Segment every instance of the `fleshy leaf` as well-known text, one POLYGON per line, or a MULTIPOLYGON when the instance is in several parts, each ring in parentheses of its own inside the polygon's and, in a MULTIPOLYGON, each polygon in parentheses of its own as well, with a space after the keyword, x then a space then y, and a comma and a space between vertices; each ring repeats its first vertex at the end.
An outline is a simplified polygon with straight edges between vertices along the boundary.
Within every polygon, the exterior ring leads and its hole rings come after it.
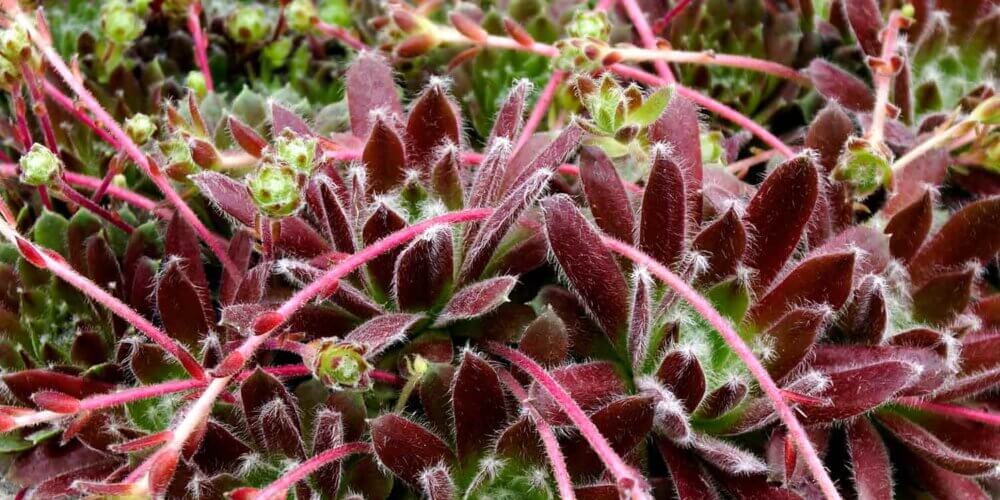
POLYGON ((901 416, 887 413, 880 413, 876 419, 884 426, 909 449, 941 467, 954 472, 965 475, 983 475, 995 470, 999 461, 973 456, 952 448, 925 429, 901 416))
POLYGON ((453 270, 453 256, 452 233, 447 227, 433 231, 429 231, 411 243, 399 256, 396 262, 394 285, 394 293, 397 305, 404 310, 421 310, 433 307, 452 278, 453 270))
POLYGON ((914 316, 919 320, 936 325, 946 324, 967 308, 972 295, 973 275, 973 270, 960 271, 944 273, 929 279, 918 289, 913 292, 912 296, 914 316))
POLYGON ((372 420, 370 425, 373 445, 375 453, 382 465, 387 468, 404 481, 413 485, 418 485, 421 472, 442 463, 449 463, 454 460, 454 455, 445 442, 420 425, 394 414, 387 414, 372 420))
POLYGON ((597 148, 587 147, 580 154, 581 178, 588 203, 597 225, 602 231, 621 241, 631 243, 633 239, 634 229, 634 217, 629 200, 617 171, 603 151, 597 148))
POLYGON ((507 419, 504 393, 497 375, 493 368, 484 360, 472 352, 465 351, 451 390, 454 412, 457 454, 460 460, 467 462, 487 450, 492 438, 502 427, 507 419))
POLYGON ((1000 250, 1000 231, 996 231, 1000 224, 1000 196, 969 204, 950 218, 926 245, 912 259, 909 266, 911 277, 914 283, 921 284, 925 282, 943 269, 954 269, 973 259, 984 262, 994 258, 1000 250))
POLYGON ((321 229, 337 251, 348 253, 355 253, 355 246, 353 225, 338 193, 340 189, 332 179, 321 175, 314 178, 306 193, 307 203, 312 213, 318 221, 321 229))
POLYGON ((210 200, 214 206, 222 212, 249 227, 253 227, 257 210, 246 186, 224 175, 209 171, 204 171, 189 177, 198 187, 204 196, 210 200))
POLYGON ((854 486, 859 498, 869 500, 889 500, 893 499, 892 488, 892 467, 886 447, 874 426, 866 419, 855 419, 846 429, 848 448, 851 458, 854 486))
POLYGON ((409 115, 406 127, 407 147, 407 157, 411 166, 429 173, 433 161, 437 158, 435 151, 445 143, 461 144, 461 125, 456 106, 448 96, 442 82, 430 84, 414 103, 409 115))
POLYGON ((495 309, 508 300, 508 296, 517 281, 516 277, 508 276, 493 278, 467 286, 455 294, 441 312, 434 325, 440 327, 457 321, 479 317, 495 309))
POLYGON ((693 250, 700 252, 706 255, 708 263, 705 273, 698 277, 699 281, 708 284, 715 283, 734 274, 747 246, 747 234, 743 223, 736 214, 735 209, 731 209, 707 226, 696 235, 691 245, 693 250))
POLYGON ((645 188, 640 211, 639 234, 638 248, 669 268, 673 267, 679 260, 685 243, 687 217, 685 191, 685 177, 680 168, 670 157, 664 148, 656 147, 653 151, 652 166, 645 188))
POLYGON ((405 177, 405 169, 407 165, 404 141, 384 116, 377 116, 371 127, 371 131, 363 149, 362 158, 367 174, 367 192, 378 194, 386 192, 401 184, 405 177))
POLYGON ((855 254, 850 252, 820 255, 805 260, 790 272, 749 310, 750 323, 760 326, 769 325, 776 321, 795 305, 804 303, 825 304, 834 309, 839 309, 849 297, 853 283, 852 279, 855 260, 855 254))
POLYGON ((875 102, 874 94, 866 84, 855 76, 834 65, 822 59, 817 58, 811 62, 806 72, 811 79, 816 90, 825 97, 854 112, 870 112, 874 106, 875 102))
POLYGON ((780 380, 794 369, 807 355, 820 334, 825 323, 825 311, 821 308, 808 309, 804 308, 796 308, 787 313, 764 333, 764 344, 772 347, 775 352, 766 358, 765 365, 774 380, 780 380))
POLYGON ((392 313, 374 317, 350 332, 344 339, 345 342, 355 343, 365 347, 365 356, 370 358, 378 354, 394 343, 405 338, 407 330, 423 317, 417 314, 392 313))
POLYGON ((569 349, 569 339, 566 325, 554 311, 549 308, 533 321, 526 329, 519 343, 519 350, 544 366, 552 366, 560 364, 566 359, 569 349))
POLYGON ((805 414, 804 420, 808 422, 822 422, 854 416, 888 402, 890 398, 909 385, 919 373, 917 365, 904 361, 886 360, 856 367, 823 372, 829 379, 829 387, 821 393, 820 397, 829 399, 828 403, 821 405, 800 406, 800 410, 805 414))
POLYGON ((835 168, 845 144, 854 131, 854 126, 849 117, 840 106, 830 103, 816 117, 810 125, 805 140, 806 147, 816 150, 819 156, 819 163, 828 175, 835 168))
POLYGON ((706 391, 706 385, 705 374, 697 357, 693 353, 682 351, 672 351, 665 356, 656 374, 657 379, 683 403, 686 412, 691 413, 699 406, 706 391))
POLYGON ((277 137, 287 129, 297 134, 305 136, 311 136, 313 134, 307 123, 299 116, 276 101, 272 101, 270 107, 271 114, 272 136, 277 137))
POLYGON ((262 152, 267 146, 267 142, 253 128, 231 115, 228 118, 228 125, 230 133, 238 145, 249 154, 258 158, 262 157, 262 152))
POLYGON ((881 10, 876 0, 845 0, 843 3, 849 23, 857 41, 866 55, 873 57, 880 57, 882 44, 880 34, 883 27, 881 10))
MULTIPOLYGON (((383 203, 379 205, 365 223, 362 230, 362 239, 365 245, 370 245, 390 234, 403 228, 407 225, 403 217, 383 203)), ((389 251, 374 259, 368 263, 368 270, 376 285, 384 292, 390 291, 396 259, 402 249, 398 248, 389 251)))
POLYGON ((189 346, 196 346, 209 333, 209 322, 205 315, 200 298, 200 292, 188 278, 183 271, 181 262, 176 259, 167 263, 157 283, 156 290, 157 309, 167 334, 189 346))
MULTIPOLYGON (((625 389, 624 385, 613 365, 606 362, 593 362, 589 363, 573 364, 566 367, 553 370, 551 374, 579 405, 585 411, 591 411, 599 408, 602 404, 618 395, 624 395, 625 389)), ((536 384, 532 384, 529 393, 537 409, 548 422, 553 425, 564 425, 570 422, 569 418, 563 412, 547 392, 536 384)))
POLYGON ((915 201, 897 212, 891 217, 886 225, 884 232, 890 236, 890 249, 892 256, 905 262, 909 260, 918 250, 926 238, 931 228, 933 212, 933 199, 929 190, 925 190, 923 195, 915 201))
POLYGON ((368 137, 371 126, 370 112, 381 109, 391 116, 402 116, 402 107, 400 103, 391 68, 382 57, 373 52, 366 52, 360 54, 347 71, 346 82, 347 99, 352 132, 355 137, 362 138, 368 137))
MULTIPOLYGON (((652 428, 654 416, 654 402, 647 396, 630 396, 613 402, 593 413, 590 417, 594 424, 616 452, 624 456, 641 443, 652 428)), ((600 473, 603 469, 603 464, 600 459, 581 435, 575 434, 563 442, 561 447, 565 450, 567 468, 573 476, 589 476, 600 473)))
POLYGON ((487 143, 491 143, 495 138, 503 138, 511 141, 515 141, 521 129, 525 104, 527 97, 531 90, 530 80, 524 79, 516 82, 509 91, 505 100, 498 111, 487 143))
POLYGON ((700 223, 702 211, 702 190, 703 172, 700 127, 697 106, 690 100, 672 91, 668 105, 657 121, 648 128, 648 138, 651 143, 668 143, 672 151, 672 158, 680 169, 684 178, 684 191, 687 202, 685 212, 695 224, 700 223))

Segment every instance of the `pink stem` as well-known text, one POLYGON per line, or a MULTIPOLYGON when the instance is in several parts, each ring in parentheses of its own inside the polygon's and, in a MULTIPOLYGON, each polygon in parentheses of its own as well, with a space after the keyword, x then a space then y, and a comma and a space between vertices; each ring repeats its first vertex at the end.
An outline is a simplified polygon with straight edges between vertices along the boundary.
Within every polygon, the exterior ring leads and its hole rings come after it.
POLYGON ((904 397, 896 401, 910 407, 936 414, 952 417, 960 418, 987 424, 993 426, 1000 427, 1000 414, 987 412, 966 407, 955 405, 921 401, 920 399, 912 397, 904 397))
POLYGON ((732 163, 726 166, 727 171, 739 177, 743 177, 746 173, 747 170, 757 164, 765 162, 778 155, 778 151, 774 149, 762 152, 755 155, 732 163))
POLYGON ((668 27, 670 22, 686 8, 691 2, 691 0, 681 0, 672 8, 659 20, 654 24, 656 33, 661 33, 668 27))
POLYGON ((208 43, 202 30, 200 23, 200 16, 202 9, 201 0, 196 0, 189 5, 188 13, 187 26, 192 36, 196 63, 204 77, 207 91, 210 92, 214 91, 213 81, 208 62, 207 55, 208 43))
POLYGON ((889 104, 889 94, 894 75, 890 60, 895 56, 898 33, 899 29, 904 21, 901 14, 898 10, 894 10, 891 14, 882 34, 883 38, 882 48, 878 63, 871 66, 876 93, 876 101, 872 113, 872 120, 866 135, 872 141, 876 143, 882 143, 889 104))
POLYGON ((21 144, 23 151, 27 151, 33 143, 33 141, 26 117, 26 104, 19 88, 11 91, 11 95, 15 114, 15 123, 18 139, 21 144))
POLYGON ((615 2, 615 0, 599 0, 594 9, 596 11, 601 12, 605 12, 611 8, 615 2))
POLYGON ((529 414, 535 426, 549 459, 549 463, 551 467, 562 499, 575 500, 575 494, 572 483, 565 461, 554 432, 532 403, 528 395, 518 382, 507 370, 499 369, 497 371, 502 381, 529 414))
POLYGON ((255 500, 274 500, 285 498, 286 490, 320 468, 328 464, 341 459, 349 455, 361 453, 371 453, 370 444, 359 442, 345 444, 332 448, 320 453, 300 464, 290 471, 284 474, 280 478, 263 489, 255 496, 255 500))
POLYGON ((226 250, 220 241, 205 226, 177 192, 155 163, 151 161, 129 137, 114 119, 107 113, 96 99, 70 69, 51 45, 41 42, 42 38, 32 24, 21 15, 17 15, 14 19, 30 33, 32 40, 52 67, 63 79, 95 117, 96 121, 106 127, 121 147, 153 182, 180 214, 195 230, 198 235, 210 248, 226 270, 234 275, 238 274, 237 266, 228 258, 226 250))
POLYGON ((559 70, 555 70, 540 95, 511 153, 511 157, 516 155, 531 137, 545 116, 559 86, 565 78, 566 72, 559 70))
POLYGON ((322 21, 320 21, 315 24, 317 30, 326 35, 336 39, 355 50, 360 51, 368 48, 362 42, 352 35, 344 28, 340 26, 336 26, 322 21))
POLYGON ((91 199, 95 202, 100 202, 106 193, 109 186, 110 186, 113 179, 118 173, 119 155, 115 155, 112 159, 109 165, 106 173, 102 179, 100 184, 93 193, 91 199))
POLYGON ((646 268, 691 305, 720 335, 732 350, 746 365, 774 406, 823 493, 827 499, 837 499, 841 498, 812 443, 790 407, 786 404, 781 391, 749 347, 744 342, 740 336, 709 302, 683 280, 651 257, 631 246, 609 237, 603 237, 603 243, 611 250, 646 268))
MULTIPOLYGON (((655 50, 657 46, 655 37, 645 16, 638 4, 635 0, 621 0, 622 4, 625 9, 635 28, 643 45, 648 49, 655 50)), ((654 60, 653 65, 660 77, 670 83, 675 82, 675 78, 664 60, 654 60)))
POLYGON ((61 190, 62 194, 70 201, 80 205, 80 206, 107 221, 127 234, 131 234, 134 230, 134 228, 122 220, 117 214, 106 209, 80 193, 73 188, 66 180, 61 179, 62 183, 61 190))
MULTIPOLYGON (((123 201, 136 208, 146 211, 153 212, 157 212, 157 203, 152 200, 132 191, 112 185, 107 190, 109 195, 123 201)), ((67 171, 63 173, 63 179, 71 185, 91 190, 95 189, 101 184, 102 180, 82 174, 67 171)), ((14 164, 0 164, 0 177, 18 177, 18 166, 14 164)), ((162 212, 156 213, 163 218, 169 218, 162 212)))
POLYGON ((489 342, 485 344, 487 350, 504 359, 525 372, 548 392, 562 410, 576 426, 613 476, 620 487, 632 494, 631 498, 651 498, 646 491, 648 486, 643 478, 616 453, 596 426, 573 399, 547 371, 530 358, 520 352, 495 342, 489 342))
POLYGON ((44 101, 44 96, 40 87, 38 78, 27 63, 22 63, 21 67, 33 104, 33 108, 36 117, 43 132, 43 136, 46 145, 51 151, 57 155, 60 153, 53 126, 44 101))
POLYGON ((0 225, 0 229, 11 243, 15 243, 25 259, 37 267, 48 270, 80 291, 93 300, 103 305, 149 338, 179 361, 188 373, 196 379, 203 379, 205 374, 200 364, 181 346, 137 312, 107 292, 92 281, 76 272, 65 260, 56 254, 40 249, 32 243, 17 234, 13 228, 4 223, 0 225))
POLYGON ((97 136, 117 150, 119 151, 118 142, 102 128, 94 122, 92 118, 77 107, 73 101, 49 81, 45 80, 42 83, 44 91, 48 97, 52 99, 67 112, 71 114, 79 121, 92 130, 97 136))

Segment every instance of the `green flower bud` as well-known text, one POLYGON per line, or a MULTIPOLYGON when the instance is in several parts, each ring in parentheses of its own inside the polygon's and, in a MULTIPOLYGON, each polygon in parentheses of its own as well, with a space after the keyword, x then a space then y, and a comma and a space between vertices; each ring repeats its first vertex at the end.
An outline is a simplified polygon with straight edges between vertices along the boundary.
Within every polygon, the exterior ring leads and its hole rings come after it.
POLYGON ((271 24, 263 7, 256 5, 251 6, 241 6, 233 10, 229 15, 225 26, 230 37, 239 42, 246 44, 253 44, 262 40, 267 37, 271 30, 271 24))
POLYGON ((367 388, 370 382, 368 375, 371 366, 357 348, 332 339, 320 339, 309 344, 310 351, 305 357, 305 362, 310 368, 316 378, 329 387, 336 388, 367 388))
POLYGON ((187 16, 188 9, 193 0, 163 0, 161 7, 161 11, 165 13, 168 17, 175 18, 182 18, 187 16))
POLYGON ((321 20, 327 23, 344 27, 350 27, 352 23, 351 9, 348 0, 320 0, 318 11, 318 15, 321 20))
POLYGON ((611 27, 607 17, 606 13, 583 9, 575 11, 572 21, 566 27, 566 31, 569 36, 576 38, 589 38, 606 41, 610 34, 611 27))
POLYGON ((190 89, 200 98, 204 97, 207 93, 207 85, 205 77, 200 71, 190 71, 185 79, 185 86, 190 89))
POLYGON ((62 160, 46 147, 38 143, 34 143, 28 152, 21 157, 19 163, 21 173, 20 178, 21 182, 31 186, 41 186, 53 184, 58 177, 64 166, 62 160))
POLYGON ((580 39, 564 39, 556 42, 555 47, 558 51, 558 55, 553 59, 552 64, 554 68, 562 71, 578 73, 590 73, 602 68, 603 65, 600 57, 593 58, 588 56, 587 49, 587 43, 594 45, 592 42, 583 43, 580 39))
POLYGON ((294 169, 289 166, 264 162, 249 176, 247 184, 251 195, 261 212, 270 217, 283 217, 294 214, 298 209, 301 203, 301 185, 300 178, 294 169))
POLYGON ((315 139, 298 136, 290 136, 282 135, 276 139, 274 147, 276 158, 283 163, 289 165, 299 172, 308 175, 313 169, 313 161, 317 144, 315 139))
POLYGON ((137 113, 126 120, 124 124, 124 129, 128 136, 137 144, 142 145, 149 141, 157 129, 155 122, 147 115, 141 113, 137 113))
POLYGON ((131 7, 123 3, 115 2, 109 2, 102 8, 101 17, 102 29, 109 39, 116 43, 122 44, 126 44, 134 40, 140 36, 145 29, 145 23, 143 19, 139 17, 131 7))
POLYGON ((845 182, 851 185, 856 195, 863 197, 873 193, 882 185, 890 182, 892 173, 890 152, 880 145, 875 145, 863 138, 853 137, 848 140, 845 150, 832 174, 834 179, 845 182))
POLYGON ((717 131, 712 131, 700 134, 700 140, 703 164, 713 164, 721 166, 725 164, 725 149, 723 145, 724 138, 721 132, 717 131))
POLYGON ((0 31, 0 54, 7 58, 15 67, 31 58, 33 50, 27 33, 24 28, 18 25, 14 25, 9 28, 0 31))
POLYGON ((318 13, 315 5, 312 0, 292 0, 285 8, 285 15, 286 21, 290 29, 302 33, 307 33, 311 31, 314 23, 318 18, 318 13))

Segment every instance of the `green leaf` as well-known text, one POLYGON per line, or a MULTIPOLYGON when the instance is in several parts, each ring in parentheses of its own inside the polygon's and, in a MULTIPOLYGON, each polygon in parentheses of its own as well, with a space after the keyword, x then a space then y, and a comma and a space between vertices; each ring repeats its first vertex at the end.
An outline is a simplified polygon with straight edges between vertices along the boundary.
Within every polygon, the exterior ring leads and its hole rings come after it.
POLYGON ((624 156, 628 154, 629 150, 628 146, 611 137, 601 136, 592 136, 583 141, 587 145, 600 147, 610 158, 616 158, 624 156))
POLYGON ((27 450, 33 447, 32 443, 12 433, 4 433, 0 435, 0 453, 13 453, 27 450))
POLYGON ((35 223, 33 231, 34 241, 38 244, 44 247, 56 251, 65 257, 67 254, 67 240, 66 233, 70 223, 61 215, 56 213, 45 210, 35 223))
POLYGON ((672 93, 670 87, 663 87, 646 97, 642 105, 630 113, 627 118, 626 124, 631 125, 636 125, 640 127, 644 127, 649 125, 656 121, 661 115, 669 103, 672 93))

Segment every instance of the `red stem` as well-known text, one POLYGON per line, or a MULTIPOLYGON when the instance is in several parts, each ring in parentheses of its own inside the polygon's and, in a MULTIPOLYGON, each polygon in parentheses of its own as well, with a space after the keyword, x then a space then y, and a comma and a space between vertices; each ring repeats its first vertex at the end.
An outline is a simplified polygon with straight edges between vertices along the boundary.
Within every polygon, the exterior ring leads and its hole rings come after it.
POLYGON ((207 91, 212 93, 214 90, 213 81, 208 62, 207 55, 208 43, 200 24, 200 16, 202 9, 201 0, 194 0, 189 7, 188 14, 187 25, 193 39, 195 59, 200 71, 204 77, 207 91))
POLYGON ((31 146, 33 142, 26 118, 26 104, 19 87, 11 91, 11 96, 13 101, 13 105, 15 113, 15 123, 17 135, 23 151, 27 151, 31 146))
POLYGON ((731 349, 747 367, 774 406, 823 493, 827 499, 841 499, 840 495, 827 472, 810 439, 790 408, 786 403, 781 391, 752 351, 728 322, 710 303, 682 279, 654 259, 630 245, 605 236, 602 242, 611 250, 646 268, 692 306, 720 335, 731 349))
POLYGON ((41 90, 38 77, 27 63, 22 63, 21 68, 23 74, 31 97, 36 118, 43 132, 43 136, 46 145, 54 154, 59 155, 59 150, 53 126, 44 100, 44 96, 41 90))
POLYGON ((67 112, 71 114, 79 121, 89 128, 101 139, 117 150, 121 150, 117 141, 102 128, 94 122, 92 118, 77 107, 71 98, 62 93, 57 87, 47 80, 43 80, 42 85, 46 95, 54 101, 67 112))
POLYGON ((65 179, 60 179, 61 183, 60 190, 65 197, 70 201, 78 204, 85 209, 104 219, 127 234, 131 234, 134 230, 134 228, 122 220, 119 215, 106 209, 80 193, 73 188, 65 179))
POLYGON ((672 8, 659 20, 655 23, 654 29, 657 34, 661 34, 668 26, 670 22, 686 8, 691 2, 691 0, 681 0, 672 8))
POLYGON ((524 145, 531 137, 545 116, 559 86, 565 78, 566 72, 559 70, 555 70, 540 95, 511 153, 512 158, 519 152, 524 145))
POLYGON ((904 397, 896 401, 907 406, 932 413, 950 417, 955 417, 987 424, 993 426, 1000 427, 1000 414, 987 412, 962 406, 947 404, 922 401, 918 398, 910 397, 904 397))
POLYGON ((367 48, 367 46, 348 32, 349 31, 340 26, 332 25, 320 20, 315 25, 318 31, 330 37, 337 39, 354 50, 361 51, 367 48))
POLYGON ((525 372, 551 395, 558 405, 576 426, 580 432, 614 477, 620 489, 630 494, 629 499, 652 498, 648 493, 648 486, 643 477, 617 454, 596 426, 567 392, 548 372, 529 357, 520 352, 495 342, 487 342, 485 346, 487 350, 504 359, 525 372))
MULTIPOLYGON (((625 9, 637 32, 643 45, 648 49, 655 50, 657 46, 655 37, 645 16, 641 9, 635 0, 621 0, 622 4, 625 9)), ((669 83, 675 82, 675 78, 664 60, 654 60, 653 65, 659 76, 669 83)))
POLYGON ((328 464, 341 459, 349 455, 361 453, 371 453, 371 447, 367 443, 353 442, 334 447, 316 455, 300 464, 290 471, 285 473, 278 479, 263 489, 255 496, 255 500, 274 500, 285 498, 286 490, 320 468, 328 464))

